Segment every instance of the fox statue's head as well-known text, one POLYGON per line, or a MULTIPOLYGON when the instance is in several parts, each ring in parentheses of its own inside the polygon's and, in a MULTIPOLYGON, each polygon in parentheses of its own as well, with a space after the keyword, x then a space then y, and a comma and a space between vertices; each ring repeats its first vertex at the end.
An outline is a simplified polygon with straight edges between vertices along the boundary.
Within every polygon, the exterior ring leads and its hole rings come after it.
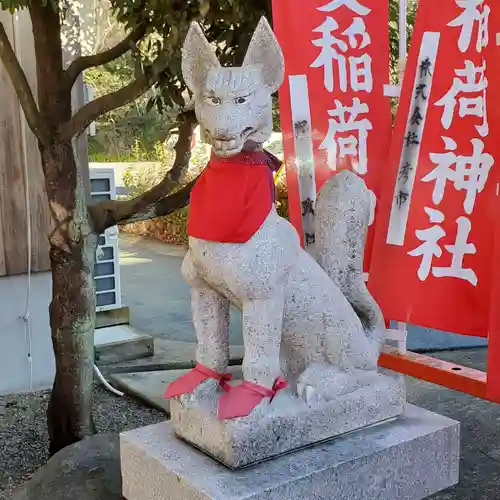
POLYGON ((192 23, 183 46, 182 69, 184 80, 194 96, 196 116, 216 155, 223 157, 230 157, 246 149, 262 145, 269 137, 272 131, 272 101, 271 96, 280 86, 284 77, 284 61, 283 54, 276 38, 267 20, 262 17, 250 42, 242 67, 222 67, 198 24, 192 23))

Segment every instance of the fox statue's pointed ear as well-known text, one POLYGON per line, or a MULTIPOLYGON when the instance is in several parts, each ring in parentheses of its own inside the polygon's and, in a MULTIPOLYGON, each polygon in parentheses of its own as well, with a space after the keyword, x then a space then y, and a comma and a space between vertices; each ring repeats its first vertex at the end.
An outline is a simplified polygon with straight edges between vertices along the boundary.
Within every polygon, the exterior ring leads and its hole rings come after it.
POLYGON ((244 61, 243 66, 248 65, 260 65, 262 68, 262 76, 265 84, 273 94, 281 85, 284 78, 284 57, 281 48, 275 35, 266 18, 262 17, 252 37, 244 61))
POLYGON ((209 70, 221 66, 217 59, 213 50, 205 36, 200 26, 197 22, 192 22, 185 40, 182 51, 182 72, 184 80, 189 89, 194 93, 201 88, 206 78, 209 70))

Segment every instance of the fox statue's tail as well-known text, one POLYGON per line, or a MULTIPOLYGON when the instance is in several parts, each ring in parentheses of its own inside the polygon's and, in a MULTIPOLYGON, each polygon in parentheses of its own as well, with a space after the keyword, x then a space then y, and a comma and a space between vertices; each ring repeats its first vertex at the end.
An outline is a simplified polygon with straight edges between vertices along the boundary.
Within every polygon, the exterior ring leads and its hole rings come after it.
POLYGON ((382 313, 378 305, 367 289, 363 276, 363 259, 370 214, 370 199, 368 190, 363 180, 352 172, 342 171, 325 184, 318 195, 315 211, 315 256, 318 263, 337 285, 353 307, 360 319, 368 336, 377 346, 380 352, 385 335, 385 326, 382 313))

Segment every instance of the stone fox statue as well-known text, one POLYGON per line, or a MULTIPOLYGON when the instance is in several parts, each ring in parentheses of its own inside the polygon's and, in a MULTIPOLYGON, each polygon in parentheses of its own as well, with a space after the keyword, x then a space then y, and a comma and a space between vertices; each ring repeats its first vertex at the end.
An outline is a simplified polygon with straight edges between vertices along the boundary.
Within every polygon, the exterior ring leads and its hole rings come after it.
POLYGON ((364 246, 370 211, 370 198, 364 182, 356 175, 347 171, 339 172, 319 193, 315 211, 315 258, 301 248, 298 234, 292 225, 276 213, 274 202, 274 186, 272 182, 273 158, 262 149, 272 130, 272 94, 281 86, 284 76, 284 57, 268 21, 262 18, 254 34, 241 67, 222 67, 198 24, 192 23, 184 45, 182 68, 186 83, 194 95, 196 115, 212 146, 212 158, 192 191, 188 225, 189 249, 182 266, 183 275, 192 288, 193 320, 197 337, 197 367, 167 387, 165 398, 181 396, 191 398, 209 393, 219 398, 218 415, 221 420, 246 416, 259 404, 268 404, 277 391, 285 387, 308 404, 332 399, 370 383, 375 375, 385 329, 382 313, 364 285, 362 269, 364 246), (229 312, 230 302, 242 310, 245 354, 242 367, 244 382, 230 387, 226 371, 229 361, 229 312))

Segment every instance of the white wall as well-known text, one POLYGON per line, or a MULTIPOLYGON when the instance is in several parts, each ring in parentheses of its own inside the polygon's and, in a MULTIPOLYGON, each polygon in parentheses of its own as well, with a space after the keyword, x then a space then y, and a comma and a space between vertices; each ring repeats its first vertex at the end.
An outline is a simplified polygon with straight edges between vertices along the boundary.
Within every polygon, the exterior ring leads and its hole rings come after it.
MULTIPOLYGON (((27 275, 0 277, 0 394, 28 392, 30 388, 29 380, 30 368, 28 361, 28 350, 25 329, 25 323, 22 318, 25 314, 28 279, 27 275)), ((33 390, 45 389, 52 386, 55 369, 53 352, 50 334, 48 308, 51 297, 51 276, 49 272, 32 274, 31 281, 30 316, 32 335, 32 354, 33 390)))

